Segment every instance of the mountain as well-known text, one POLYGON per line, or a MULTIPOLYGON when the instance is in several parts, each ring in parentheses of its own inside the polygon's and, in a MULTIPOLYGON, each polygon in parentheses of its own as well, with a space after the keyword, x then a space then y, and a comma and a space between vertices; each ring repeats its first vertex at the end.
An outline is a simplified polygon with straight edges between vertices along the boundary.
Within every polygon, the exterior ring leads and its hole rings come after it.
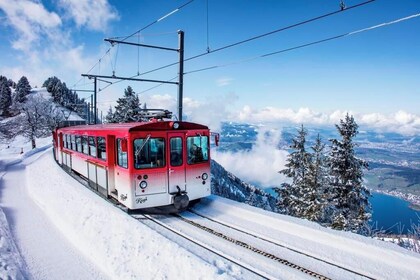
POLYGON ((250 184, 244 182, 240 179, 231 173, 227 171, 219 164, 213 160, 211 162, 211 172, 212 176, 211 181, 212 193, 217 195, 240 202, 244 202, 250 205, 274 212, 279 212, 276 206, 276 199, 270 194, 250 184))

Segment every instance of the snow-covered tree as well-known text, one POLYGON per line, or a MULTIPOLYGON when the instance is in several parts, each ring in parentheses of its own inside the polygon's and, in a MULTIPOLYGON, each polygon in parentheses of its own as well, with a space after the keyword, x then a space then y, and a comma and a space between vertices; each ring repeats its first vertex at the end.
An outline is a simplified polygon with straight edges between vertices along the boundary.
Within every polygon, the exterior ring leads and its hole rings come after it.
POLYGON ((105 118, 105 121, 108 123, 114 123, 114 114, 112 108, 112 106, 110 106, 108 110, 107 114, 105 118))
POLYGON ((331 148, 329 156, 329 161, 331 180, 331 186, 332 202, 334 205, 334 211, 332 217, 332 226, 337 229, 359 232, 364 228, 370 218, 370 204, 368 199, 370 195, 369 191, 363 184, 363 169, 368 167, 367 162, 356 157, 355 152, 355 144, 352 139, 358 134, 358 126, 353 117, 347 114, 344 120, 340 120, 340 125, 335 125, 341 137, 341 140, 334 139, 330 139, 331 143, 331 148))
POLYGON ((16 89, 13 98, 13 102, 14 104, 23 103, 27 98, 27 96, 30 92, 32 88, 31 87, 28 80, 25 76, 22 76, 19 80, 16 86, 16 89))
POLYGON ((139 114, 138 110, 140 109, 140 104, 138 96, 133 90, 130 85, 124 91, 124 97, 118 99, 117 102, 114 113, 108 118, 107 114, 107 121, 111 123, 120 123, 140 121, 141 120, 139 114))
POLYGON ((0 83, 0 115, 3 116, 8 117, 10 112, 9 110, 12 103, 12 95, 11 90, 7 83, 7 81, 1 80, 0 83))
POLYGON ((16 134, 22 135, 32 142, 32 148, 36 148, 36 138, 41 137, 47 136, 51 133, 50 126, 51 102, 48 101, 40 97, 34 96, 33 98, 29 98, 26 102, 22 104, 20 108, 22 113, 14 120, 15 125, 18 129, 17 128, 16 134))
POLYGON ((325 212, 328 205, 329 197, 329 173, 325 151, 325 144, 322 143, 320 135, 318 134, 314 145, 311 147, 312 151, 310 159, 309 169, 307 173, 308 179, 308 191, 304 193, 304 198, 309 204, 304 213, 304 217, 310 220, 320 222, 325 222, 325 212))
POLYGON ((290 183, 283 183, 280 188, 275 189, 279 196, 278 199, 278 206, 283 213, 299 217, 303 217, 309 204, 305 197, 308 195, 309 185, 308 175, 310 162, 310 154, 306 151, 305 146, 307 131, 302 125, 297 134, 292 140, 292 144, 290 147, 293 151, 289 154, 286 165, 286 169, 280 171, 279 173, 284 174, 293 181, 290 183))

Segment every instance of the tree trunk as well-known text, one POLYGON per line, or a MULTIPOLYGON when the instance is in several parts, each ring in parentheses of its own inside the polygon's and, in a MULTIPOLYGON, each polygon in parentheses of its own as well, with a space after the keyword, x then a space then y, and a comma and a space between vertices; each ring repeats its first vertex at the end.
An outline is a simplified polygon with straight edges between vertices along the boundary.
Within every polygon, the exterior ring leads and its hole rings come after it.
POLYGON ((36 145, 35 138, 32 138, 31 141, 32 145, 32 149, 36 148, 36 145))

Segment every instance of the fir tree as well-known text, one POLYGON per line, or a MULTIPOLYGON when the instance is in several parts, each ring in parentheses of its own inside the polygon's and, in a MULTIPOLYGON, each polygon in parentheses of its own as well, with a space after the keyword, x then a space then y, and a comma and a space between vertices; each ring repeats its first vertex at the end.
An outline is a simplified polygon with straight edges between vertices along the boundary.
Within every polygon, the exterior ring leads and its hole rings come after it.
POLYGON ((11 89, 10 88, 7 84, 7 81, 1 80, 0 83, 0 115, 8 117, 10 113, 10 111, 9 110, 12 103, 11 89))
POLYGON ((105 119, 107 123, 115 123, 114 118, 114 114, 112 108, 112 106, 110 106, 106 116, 105 119))
POLYGON ((278 207, 286 214, 287 214, 299 217, 303 217, 308 206, 308 202, 304 200, 308 193, 309 182, 308 179, 308 175, 310 160, 310 154, 306 151, 305 146, 307 131, 302 125, 298 133, 292 141, 292 145, 289 147, 294 151, 289 154, 287 161, 286 169, 280 171, 279 173, 283 174, 292 180, 292 183, 283 183, 280 188, 275 189, 279 196, 278 201, 278 207))
POLYGON ((366 225, 370 217, 370 204, 368 200, 370 193, 367 188, 363 185, 363 169, 367 167, 367 162, 356 157, 355 152, 355 144, 352 139, 358 134, 358 126, 353 117, 347 114, 344 120, 340 120, 340 125, 335 125, 341 137, 341 140, 334 139, 330 139, 331 143, 331 148, 329 158, 330 172, 332 179, 331 185, 333 194, 332 201, 335 207, 332 217, 332 224, 333 228, 344 230, 350 230, 356 232, 360 232, 366 225))
POLYGON ((140 121, 138 112, 140 105, 139 99, 137 95, 129 85, 124 92, 124 97, 118 99, 115 107, 115 111, 113 115, 113 122, 120 123, 140 121))
POLYGON ((329 185, 329 180, 328 167, 326 157, 324 153, 325 148, 325 144, 322 143, 319 133, 312 148, 311 146, 312 151, 310 159, 309 169, 307 174, 308 178, 308 192, 305 192, 305 200, 309 202, 309 206, 305 211, 304 216, 309 220, 320 222, 325 222, 325 212, 328 202, 328 197, 329 193, 328 189, 329 185))
POLYGON ((16 86, 15 95, 14 93, 13 102, 15 104, 17 104, 25 102, 27 98, 26 96, 30 93, 31 89, 32 89, 27 78, 24 76, 22 76, 18 82, 16 86))

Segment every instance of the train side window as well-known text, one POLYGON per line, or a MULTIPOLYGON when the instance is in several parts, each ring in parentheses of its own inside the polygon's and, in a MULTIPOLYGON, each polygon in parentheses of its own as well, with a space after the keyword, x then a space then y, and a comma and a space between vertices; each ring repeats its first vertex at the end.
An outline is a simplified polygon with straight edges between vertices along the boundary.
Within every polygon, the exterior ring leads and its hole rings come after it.
POLYGON ((88 139, 89 151, 89 155, 93 157, 96 157, 96 147, 95 138, 91 136, 89 136, 88 139))
POLYGON ((171 166, 179 166, 183 164, 183 157, 182 138, 180 137, 175 137, 170 139, 170 162, 171 166))
POLYGON ((97 155, 99 159, 107 160, 106 159, 106 142, 104 137, 97 137, 97 151, 98 155, 97 155))
POLYGON ((61 134, 61 137, 62 145, 65 149, 67 144, 66 141, 66 135, 65 134, 61 134))
POLYGON ((208 137, 206 136, 202 136, 198 135, 200 136, 188 137, 187 140, 188 162, 188 164, 194 164, 208 161, 209 149, 208 141, 208 137))
POLYGON ((140 169, 150 168, 163 167, 165 166, 165 138, 153 138, 147 137, 149 138, 134 139, 134 146, 133 150, 134 154, 135 168, 140 169))
POLYGON ((76 149, 76 140, 75 135, 71 135, 71 150, 75 151, 76 149))
POLYGON ((117 164, 120 166, 124 168, 127 168, 128 166, 128 162, 127 151, 123 151, 123 139, 117 139, 117 164))
POLYGON ((83 136, 81 137, 82 143, 82 150, 84 154, 89 154, 88 143, 88 141, 87 136, 83 136))
POLYGON ((82 147, 81 136, 77 135, 76 138, 76 149, 78 152, 82 152, 82 147))

